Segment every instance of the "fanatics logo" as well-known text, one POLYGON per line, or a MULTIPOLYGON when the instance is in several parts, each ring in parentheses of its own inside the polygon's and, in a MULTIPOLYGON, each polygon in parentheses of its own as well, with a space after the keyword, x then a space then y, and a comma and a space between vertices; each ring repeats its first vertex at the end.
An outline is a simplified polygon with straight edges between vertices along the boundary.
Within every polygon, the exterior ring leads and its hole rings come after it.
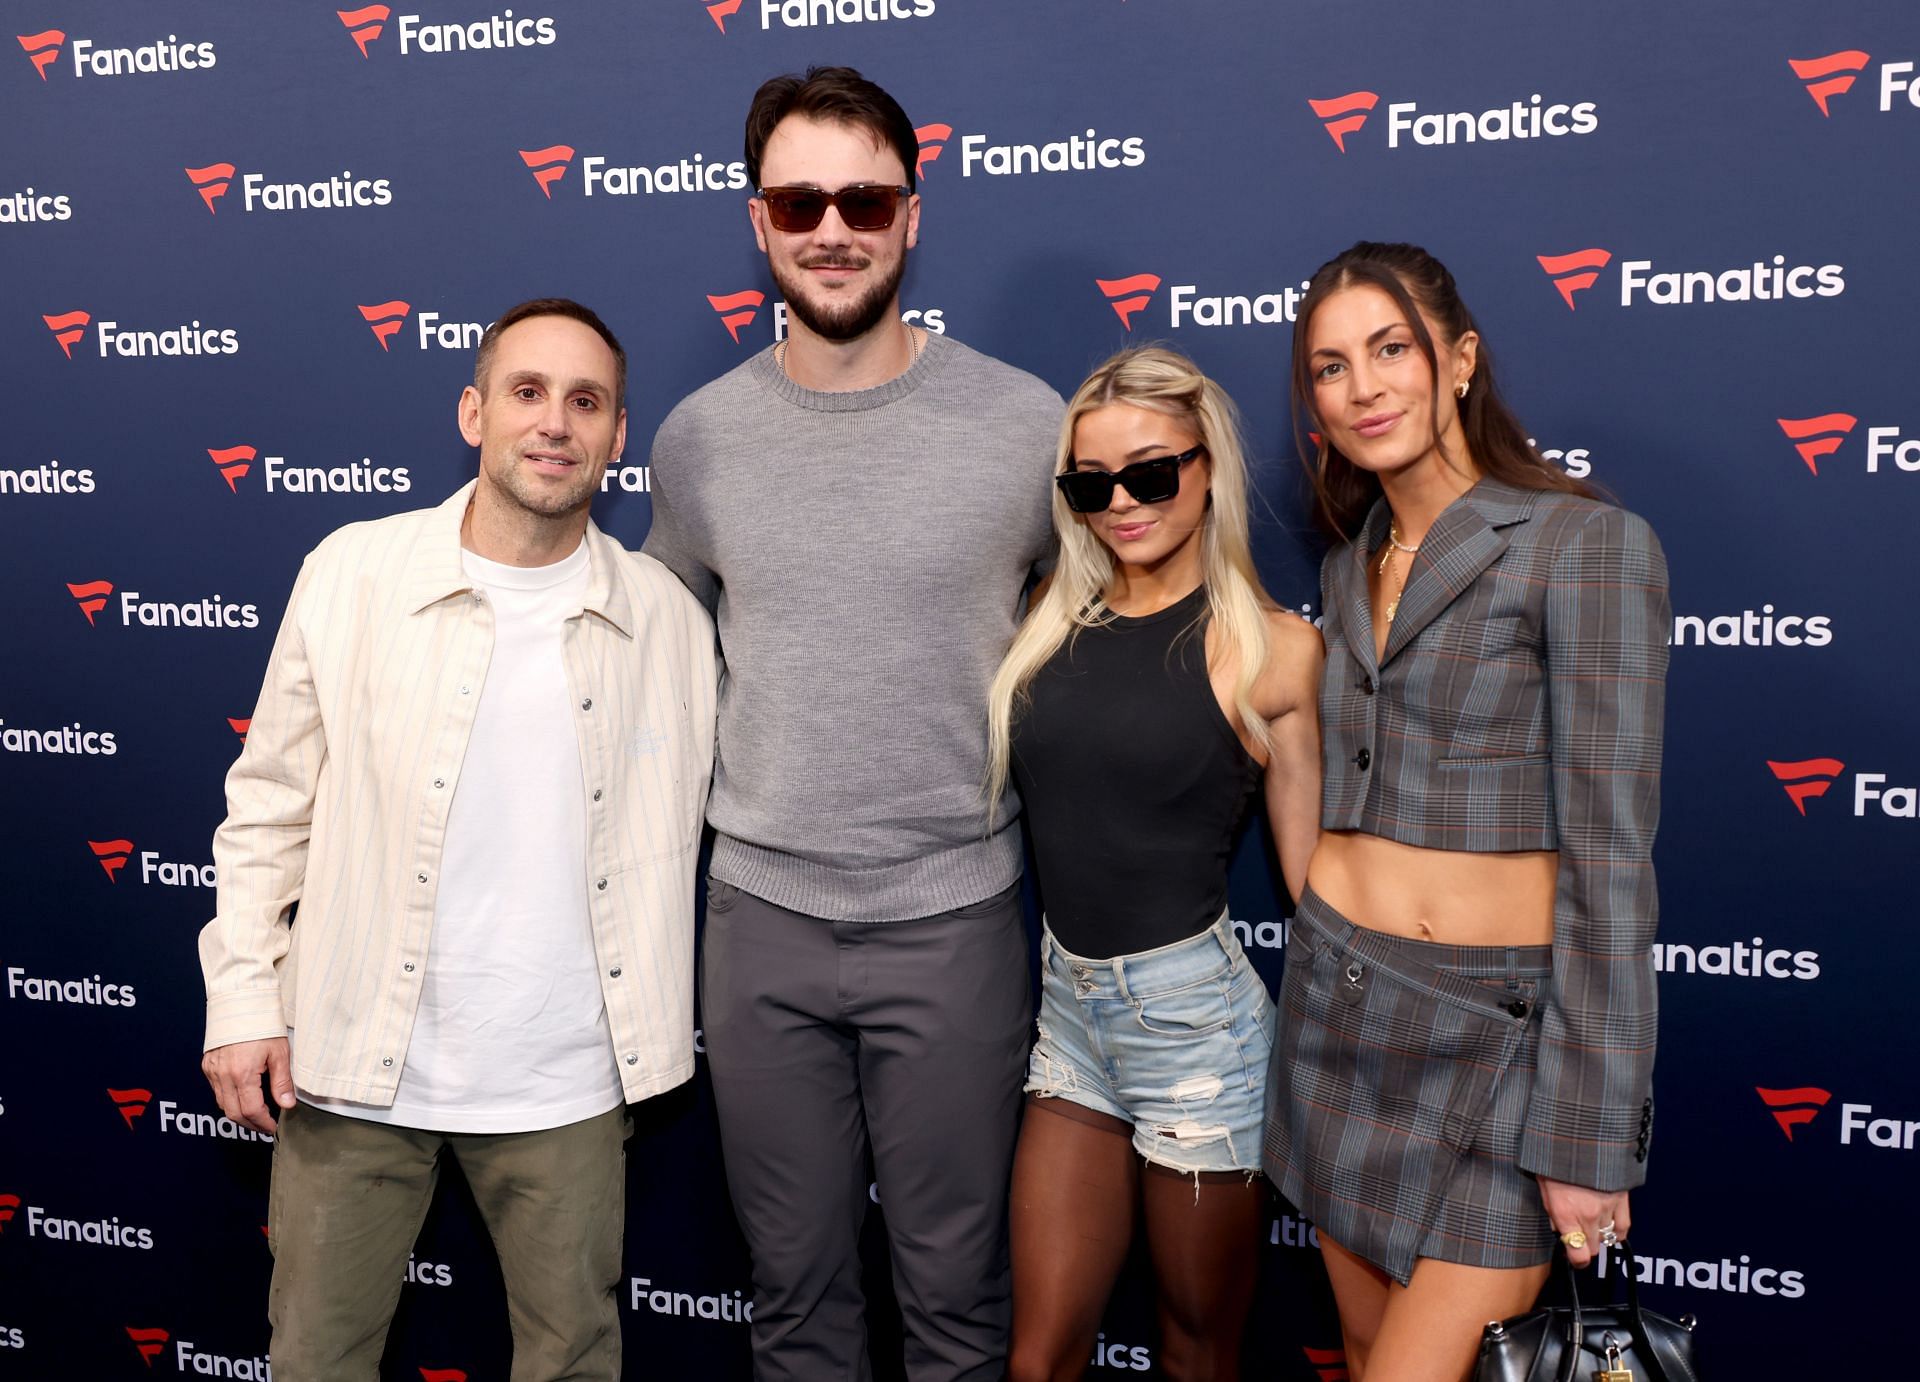
POLYGON ((227 193, 236 170, 235 165, 228 163, 216 163, 200 168, 187 168, 183 170, 199 192, 210 213, 218 214, 213 202, 227 193))
POLYGON ((1833 454, 1858 422, 1855 416, 1837 412, 1801 419, 1778 418, 1777 423, 1813 474, 1818 477, 1817 462, 1819 458, 1833 454))
POLYGON ((1772 1089, 1756 1087, 1755 1091, 1765 1105, 1772 1111, 1772 1115, 1789 1141, 1793 1141, 1795 1125, 1809 1124, 1832 1097, 1829 1091, 1815 1087, 1804 1087, 1785 1089, 1772 1089))
POLYGON ((58 59, 60 47, 67 37, 64 32, 55 28, 35 34, 17 36, 17 40, 24 50, 43 81, 47 80, 46 69, 58 59))
POLYGON ((170 1338, 170 1332, 163 1328, 153 1328, 145 1329, 126 1326, 125 1331, 140 1354, 147 1367, 151 1369, 154 1358, 161 1353, 170 1338))
POLYGON ((383 351, 390 351, 390 341, 400 330, 410 309, 410 304, 399 299, 373 305, 359 305, 358 310, 368 324, 383 351))
POLYGON ((1357 91, 1324 100, 1309 99, 1308 103, 1316 115, 1325 122, 1325 128, 1341 153, 1345 154, 1344 135, 1360 130, 1364 124, 1370 111, 1378 104, 1378 94, 1368 91, 1357 91))
POLYGON ((245 718, 236 718, 228 717, 227 722, 244 745, 250 727, 251 717, 245 718))
POLYGON ((1319 1349, 1304 1345, 1302 1350, 1308 1361, 1314 1368, 1322 1382, 1345 1382, 1349 1375, 1343 1348, 1319 1349))
POLYGON ((540 149, 519 151, 520 156, 546 197, 551 200, 551 186, 564 175, 575 154, 574 147, 559 144, 540 149))
POLYGON ((726 20, 738 12, 743 0, 719 0, 715 3, 708 0, 702 0, 705 9, 722 34, 726 34, 726 20))
POLYGON ((133 843, 125 838, 106 841, 87 841, 90 847, 110 882, 117 882, 117 874, 125 865, 133 850, 133 843))
POLYGON ((119 1110, 129 1129, 134 1126, 134 1120, 145 1113, 152 1099, 152 1091, 145 1089, 116 1089, 109 1088, 106 1092, 119 1110))
POLYGON ((1821 57, 1802 60, 1789 60, 1788 66, 1806 85, 1807 92, 1825 117, 1830 118, 1829 97, 1847 92, 1869 60, 1869 54, 1859 50, 1844 50, 1821 57))
POLYGON ((93 616, 104 609, 107 597, 115 589, 109 581, 94 581, 77 584, 68 583, 67 587, 92 626, 95 621, 93 616))
POLYGON ((1781 761, 1767 760, 1767 765, 1774 775, 1783 785, 1783 790, 1802 816, 1806 816, 1805 800, 1825 795, 1834 780, 1844 769, 1844 764, 1838 759, 1823 757, 1797 761, 1781 761))
POLYGON ((376 4, 355 10, 335 12, 362 53, 363 59, 369 57, 368 44, 379 37, 383 31, 384 22, 390 17, 391 12, 388 6, 376 4))
POLYGON ((1611 253, 1603 249, 1594 248, 1556 256, 1536 256, 1538 263, 1553 281, 1570 310, 1575 310, 1574 293, 1593 287, 1598 278, 1599 270, 1607 266, 1612 257, 1611 253))
POLYGON ((953 126, 943 123, 932 123, 917 127, 914 131, 919 148, 915 169, 915 178, 919 179, 925 176, 926 165, 938 160, 946 142, 952 136, 953 126))
POLYGON ((90 314, 82 310, 58 315, 43 315, 43 320, 68 358, 72 359, 71 346, 82 338, 86 326, 91 320, 90 314))
POLYGON ((707 295, 707 299, 736 344, 740 342, 739 328, 750 324, 765 301, 765 294, 757 290, 747 290, 729 295, 707 295))
POLYGON ((207 453, 220 474, 229 485, 231 491, 237 493, 237 479, 246 475, 250 468, 249 464, 257 458, 257 448, 243 445, 224 449, 209 448, 207 453))
POLYGON ((17 1210, 21 1203, 20 1197, 10 1193, 0 1193, 0 1232, 4 1231, 5 1226, 13 1219, 17 1210))
MULTIPOLYGON (((510 11, 467 22, 423 23, 420 14, 404 13, 397 18, 400 55, 441 54, 552 45, 557 39, 556 21, 551 16, 519 16, 510 11)), ((335 13, 365 58, 370 57, 369 45, 381 36, 392 13, 387 5, 379 4, 335 13)))
POLYGON ((1133 315, 1146 307, 1152 294, 1163 281, 1156 275, 1144 273, 1112 280, 1095 279, 1096 283, 1127 330, 1131 332, 1133 315))

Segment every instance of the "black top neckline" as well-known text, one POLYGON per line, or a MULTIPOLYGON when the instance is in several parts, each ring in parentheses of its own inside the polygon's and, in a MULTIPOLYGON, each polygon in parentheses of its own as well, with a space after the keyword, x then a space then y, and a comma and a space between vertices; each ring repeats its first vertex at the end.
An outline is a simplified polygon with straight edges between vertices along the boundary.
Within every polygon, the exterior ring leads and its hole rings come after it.
POLYGON ((1165 608, 1146 615, 1125 615, 1109 611, 1110 618, 1106 622, 1114 626, 1125 628, 1149 626, 1183 614, 1191 616, 1197 608, 1205 604, 1207 587, 1202 583, 1189 593, 1165 608))

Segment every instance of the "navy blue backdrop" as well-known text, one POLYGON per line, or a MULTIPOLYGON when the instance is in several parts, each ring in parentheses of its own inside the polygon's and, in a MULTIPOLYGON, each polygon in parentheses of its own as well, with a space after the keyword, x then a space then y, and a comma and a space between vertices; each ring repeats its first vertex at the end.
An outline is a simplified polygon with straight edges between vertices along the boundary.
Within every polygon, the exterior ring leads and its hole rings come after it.
MULTIPOLYGON (((1317 614, 1316 561, 1284 405, 1290 321, 1304 279, 1356 237, 1421 240, 1453 267, 1540 448, 1650 518, 1670 553, 1676 617, 1660 865, 1663 1026, 1652 1181, 1634 1202, 1650 1303, 1700 1314, 1713 1374, 1889 1375, 1852 1342, 1909 1265, 1919 1094, 1910 1011, 1919 771, 1906 571, 1920 487, 1913 311, 1920 302, 1920 17, 1912 3, 1329 6, 1274 0, 606 0, 491 11, 485 2, 116 5, 16 3, 0 64, 0 339, 13 403, 0 470, 0 545, 8 593, 0 704, 0 1376, 266 1376, 266 1145, 223 1124, 198 1070, 202 1001, 193 937, 212 909, 209 836, 300 556, 339 523, 436 502, 473 473, 453 417, 480 327, 514 300, 557 292, 597 306, 632 352, 631 447, 595 514, 630 546, 648 529, 646 440, 675 399, 776 338, 784 318, 747 228, 740 120, 760 79, 813 62, 852 62, 898 95, 921 132, 924 220, 902 299, 919 321, 1036 372, 1064 393, 1115 346, 1162 337, 1192 353, 1243 405, 1264 503, 1257 552, 1275 595, 1317 614)), ((642 1109, 631 1161, 624 1306, 631 1376, 746 1378, 746 1259, 726 1201, 705 1074, 642 1109)), ((456 1182, 420 1239, 386 1364, 392 1380, 504 1379, 507 1345, 499 1275, 456 1182)), ((1309 1228, 1281 1206, 1272 1216, 1248 1375, 1338 1382, 1340 1341, 1309 1228)), ((1287 904, 1256 844, 1236 863, 1231 907, 1258 964, 1277 983, 1287 904)), ((1114 1298, 1092 1372, 1154 1371, 1149 1280, 1137 1261, 1114 1298)), ((879 1373, 899 1376, 897 1338, 879 1329, 879 1373)), ((888 1290, 875 1209, 871 1289, 888 1290)))

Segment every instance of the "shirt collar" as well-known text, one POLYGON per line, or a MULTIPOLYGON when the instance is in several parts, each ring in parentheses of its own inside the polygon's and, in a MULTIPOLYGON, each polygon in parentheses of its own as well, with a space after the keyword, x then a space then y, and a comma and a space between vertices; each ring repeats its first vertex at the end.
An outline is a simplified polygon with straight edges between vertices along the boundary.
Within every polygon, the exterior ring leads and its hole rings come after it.
MULTIPOLYGON (((427 515, 425 530, 413 547, 403 579, 405 583, 405 606, 411 614, 419 614, 444 599, 472 592, 473 582, 464 570, 461 558, 461 528, 478 480, 467 483, 427 515)), ((589 519, 585 539, 589 563, 588 585, 582 611, 599 616, 628 638, 632 638, 634 621, 630 599, 614 573, 622 551, 589 519)))

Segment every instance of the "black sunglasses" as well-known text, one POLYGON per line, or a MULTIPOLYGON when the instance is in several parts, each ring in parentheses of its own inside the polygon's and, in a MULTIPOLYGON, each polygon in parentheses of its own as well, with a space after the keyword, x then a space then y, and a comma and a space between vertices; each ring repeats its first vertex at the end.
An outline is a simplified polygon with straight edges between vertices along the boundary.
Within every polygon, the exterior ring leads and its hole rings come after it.
POLYGON ((842 221, 851 231, 870 232, 885 230, 893 224, 901 198, 912 195, 912 189, 905 186, 856 184, 832 192, 805 186, 760 188, 758 194, 767 208, 769 219, 774 229, 785 232, 806 232, 817 228, 830 205, 836 207, 842 221))
MULTIPOLYGON (((1056 482, 1069 508, 1076 513, 1095 513, 1107 511, 1117 483, 1139 504, 1152 504, 1172 499, 1179 492, 1181 468, 1206 452, 1205 445, 1197 445, 1182 453, 1135 462, 1116 472, 1099 469, 1070 469, 1056 477, 1056 482)), ((1070 467, 1078 467, 1078 461, 1069 461, 1070 467)))

